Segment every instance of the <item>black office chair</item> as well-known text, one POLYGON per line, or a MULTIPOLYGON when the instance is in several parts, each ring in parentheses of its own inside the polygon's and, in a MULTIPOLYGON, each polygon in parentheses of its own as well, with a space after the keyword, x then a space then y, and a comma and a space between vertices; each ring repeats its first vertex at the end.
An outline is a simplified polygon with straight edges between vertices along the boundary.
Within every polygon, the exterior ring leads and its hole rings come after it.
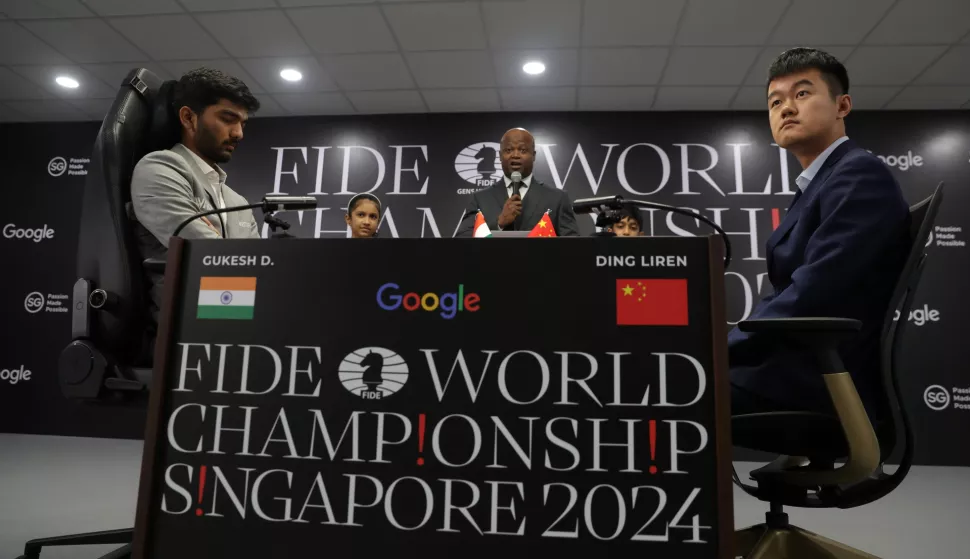
MULTIPOLYGON (((173 81, 164 82, 147 69, 134 69, 129 73, 105 118, 94 145, 81 208, 77 269, 78 273, 72 300, 72 342, 63 350, 59 364, 59 381, 65 397, 88 401, 125 399, 132 394, 145 395, 150 384, 151 362, 145 356, 145 346, 152 333, 147 307, 149 285, 145 281, 145 268, 155 271, 164 267, 164 262, 142 261, 136 244, 131 206, 130 183, 135 164, 148 152, 168 148, 178 141, 178 126, 171 108, 173 81)), ((32 540, 26 543, 23 558, 37 559, 43 547, 103 544, 128 544, 101 559, 118 559, 129 556, 133 529, 123 529, 32 540)))
POLYGON ((151 326, 147 311, 148 289, 144 267, 165 267, 161 262, 142 262, 136 242, 131 207, 130 182, 135 164, 148 152, 168 148, 178 141, 178 129, 171 107, 172 81, 165 83, 147 69, 135 69, 130 72, 104 120, 94 145, 81 211, 77 265, 78 273, 72 300, 72 342, 63 350, 59 364, 60 387, 65 396, 74 399, 97 400, 145 391, 149 383, 151 362, 145 347, 151 337, 151 326))
POLYGON ((780 455, 776 460, 750 473, 755 485, 744 484, 735 476, 735 482, 747 493, 770 504, 765 523, 735 532, 736 555, 751 559, 766 559, 796 557, 808 559, 876 559, 874 556, 789 524, 783 506, 848 509, 870 503, 892 492, 909 473, 914 453, 914 434, 900 389, 898 363, 902 334, 907 324, 905 318, 895 321, 896 309, 906 318, 925 264, 925 248, 942 199, 942 182, 931 196, 910 208, 910 251, 894 291, 881 333, 881 365, 886 419, 873 427, 849 373, 845 371, 836 349, 838 342, 850 337, 861 328, 861 321, 842 318, 804 318, 748 320, 738 324, 741 331, 761 333, 813 348, 825 369, 824 378, 836 415, 806 412, 776 412, 734 416, 731 421, 734 446, 780 455), (900 465, 892 475, 882 471, 887 459, 898 454, 900 465))

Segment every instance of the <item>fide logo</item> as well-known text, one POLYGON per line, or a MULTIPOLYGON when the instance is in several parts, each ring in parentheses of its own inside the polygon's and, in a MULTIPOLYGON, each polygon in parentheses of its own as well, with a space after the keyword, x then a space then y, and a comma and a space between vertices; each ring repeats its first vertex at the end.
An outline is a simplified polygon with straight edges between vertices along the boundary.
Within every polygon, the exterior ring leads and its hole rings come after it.
POLYGON ((940 411, 948 407, 950 403, 950 394, 945 388, 939 385, 929 385, 924 392, 924 400, 926 404, 931 410, 940 411))
POLYGON ((341 362, 338 371, 340 382, 349 392, 366 400, 380 400, 397 392, 404 386, 407 381, 409 374, 408 366, 402 357, 389 349, 378 347, 365 347, 348 354, 341 362))
MULTIPOLYGON (((500 156, 500 144, 493 142, 482 142, 467 146, 458 154, 455 160, 455 170, 462 179, 480 189, 489 187, 502 178, 502 172, 500 156)), ((462 189, 461 193, 468 189, 462 189)))
POLYGON ((68 167, 67 162, 65 158, 57 156, 51 159, 48 164, 47 169, 49 174, 54 177, 58 177, 64 174, 68 167))

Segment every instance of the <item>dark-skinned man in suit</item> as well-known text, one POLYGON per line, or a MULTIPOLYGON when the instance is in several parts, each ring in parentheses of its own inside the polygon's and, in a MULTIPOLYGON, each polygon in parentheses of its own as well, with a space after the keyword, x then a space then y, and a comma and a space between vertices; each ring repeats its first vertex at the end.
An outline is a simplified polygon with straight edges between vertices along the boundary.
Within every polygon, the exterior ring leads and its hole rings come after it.
POLYGON ((579 236, 579 231, 569 198, 563 191, 545 185, 533 177, 535 154, 535 139, 526 129, 516 128, 508 131, 503 135, 500 145, 500 156, 503 172, 503 179, 498 181, 494 185, 474 194, 465 212, 463 221, 456 233, 455 237, 472 237, 476 213, 481 210, 488 226, 493 231, 531 231, 547 210, 557 236, 579 236), (512 181, 513 172, 520 172, 523 180, 516 186, 512 181))
MULTIPOLYGON (((766 92, 771 130, 776 144, 795 155, 803 170, 796 180, 797 192, 784 219, 767 241, 767 272, 774 291, 760 301, 749 319, 816 316, 854 318, 864 323, 861 332, 837 348, 871 417, 882 416, 880 368, 880 333, 893 290, 908 252, 908 206, 888 166, 846 136, 845 120, 852 108, 847 70, 836 58, 817 49, 795 48, 780 54, 770 67, 766 92)), ((742 332, 735 327, 729 335, 733 414, 799 410, 830 412, 833 408, 814 354, 805 348, 783 346, 762 335, 742 332)))

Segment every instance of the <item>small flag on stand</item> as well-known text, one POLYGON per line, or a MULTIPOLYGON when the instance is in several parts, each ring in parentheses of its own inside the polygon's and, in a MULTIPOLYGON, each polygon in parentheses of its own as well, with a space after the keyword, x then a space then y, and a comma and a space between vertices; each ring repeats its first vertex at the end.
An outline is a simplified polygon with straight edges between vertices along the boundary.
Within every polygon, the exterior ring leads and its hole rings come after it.
POLYGON ((474 228, 474 238, 485 237, 491 237, 491 232, 489 228, 481 211, 479 210, 476 217, 474 228))
POLYGON ((542 217, 529 234, 528 237, 555 237, 557 236, 549 215, 549 210, 546 210, 542 217))

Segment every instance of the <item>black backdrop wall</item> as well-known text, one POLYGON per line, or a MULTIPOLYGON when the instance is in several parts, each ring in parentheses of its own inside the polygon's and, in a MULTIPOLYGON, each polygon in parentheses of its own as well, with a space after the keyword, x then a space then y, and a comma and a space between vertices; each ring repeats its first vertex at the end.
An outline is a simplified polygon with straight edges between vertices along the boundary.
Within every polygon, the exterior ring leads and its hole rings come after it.
MULTIPOLYGON (((537 137, 536 177, 567 192, 572 199, 614 193, 692 208, 717 220, 731 235, 736 259, 727 273, 728 315, 732 324, 747 317, 754 303, 771 288, 765 277, 764 242, 789 205, 800 168, 794 157, 773 145, 765 116, 759 113, 510 113, 494 114, 254 119, 228 170, 228 184, 252 201, 270 192, 318 196, 317 210, 283 217, 295 224, 291 232, 302 237, 346 237, 343 215, 350 195, 367 190, 381 196, 387 210, 380 234, 385 237, 452 237, 469 193, 498 178, 497 142, 506 128, 523 125, 537 137)), ((0 124, 3 202, 0 206, 0 256, 4 269, 0 298, 3 326, 0 347, 0 432, 141 438, 144 410, 80 405, 62 398, 56 380, 56 359, 70 337, 68 299, 75 276, 75 258, 82 187, 98 123, 0 124)), ((960 442, 970 419, 970 346, 964 340, 970 324, 970 299, 965 290, 970 271, 967 231, 970 226, 970 119, 967 112, 854 113, 848 120, 849 136, 880 157, 892 168, 911 204, 927 196, 939 181, 946 181, 946 198, 929 246, 930 260, 911 315, 904 359, 906 397, 915 414, 920 463, 970 465, 970 447, 960 442)), ((648 235, 707 235, 703 222, 648 212, 645 225, 648 235)), ((366 263, 332 262, 333 274, 366 274, 366 263)), ((547 278, 521 278, 522 284, 540 284, 569 274, 557 269, 547 278)), ((580 215, 584 233, 593 233, 592 220, 580 215)))

